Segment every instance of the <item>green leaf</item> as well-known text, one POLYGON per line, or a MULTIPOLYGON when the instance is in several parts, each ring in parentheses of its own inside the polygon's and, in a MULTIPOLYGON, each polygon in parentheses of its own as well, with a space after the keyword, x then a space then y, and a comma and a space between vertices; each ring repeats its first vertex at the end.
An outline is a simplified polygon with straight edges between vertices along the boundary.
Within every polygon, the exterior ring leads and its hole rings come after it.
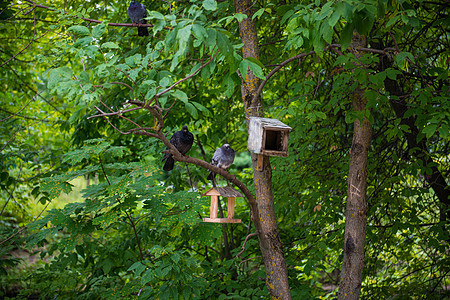
POLYGON ((119 45, 113 42, 107 42, 101 45, 102 48, 111 49, 120 49, 120 47, 118 46, 119 45))
POLYGON ((449 138, 450 134, 450 128, 447 124, 443 124, 439 127, 438 131, 440 135, 443 139, 445 139, 449 138))
POLYGON ((388 21, 386 25, 387 28, 391 27, 393 25, 397 22, 400 17, 400 15, 396 15, 398 16, 395 16, 388 21))
POLYGON ((135 276, 139 276, 146 268, 146 265, 139 261, 137 262, 136 262, 127 270, 130 271, 135 270, 134 274, 135 276))
POLYGON ((253 14, 252 19, 253 21, 256 18, 260 18, 261 15, 265 12, 265 8, 261 8, 253 14))
POLYGON ((315 113, 317 117, 317 118, 325 120, 326 118, 327 120, 327 116, 324 112, 318 111, 316 111, 315 113))
POLYGON ((187 94, 180 90, 176 90, 172 91, 171 95, 172 95, 181 101, 186 104, 187 102, 188 104, 188 99, 189 101, 187 94))
POLYGON ((227 81, 228 85, 227 83, 227 89, 225 93, 226 98, 227 97, 232 97, 230 96, 234 93, 235 87, 236 86, 231 76, 229 76, 227 81))
POLYGON ((217 2, 214 0, 204 0, 202 4, 203 6, 206 10, 215 11, 217 8, 217 2))
POLYGON ((50 199, 53 199, 59 196, 61 192, 63 192, 67 194, 71 192, 72 190, 72 186, 67 182, 65 181, 72 179, 70 176, 64 175, 62 176, 55 176, 43 179, 40 186, 40 191, 48 193, 50 199))
POLYGON ((172 261, 176 264, 178 264, 178 261, 179 263, 181 257, 180 256, 179 252, 174 252, 171 257, 172 261))
POLYGON ((150 20, 154 19, 165 20, 164 15, 157 11, 150 11, 149 10, 147 19, 150 20))
POLYGON ((162 87, 166 87, 169 86, 171 81, 169 77, 164 77, 159 81, 159 85, 162 87))
POLYGON ((407 58, 413 62, 414 64, 414 59, 413 55, 409 52, 400 52, 395 58, 396 61, 398 66, 403 66, 407 58))
POLYGON ((194 36, 198 39, 202 41, 206 40, 208 37, 207 31, 206 31, 204 27, 198 24, 193 24, 192 28, 192 32, 194 36))
POLYGON ((225 57, 229 64, 233 64, 234 62, 234 57, 233 53, 234 51, 233 47, 228 37, 224 34, 220 32, 217 32, 217 44, 220 51, 225 57))
POLYGON ((198 113, 196 108, 195 107, 195 106, 188 102, 186 102, 185 105, 185 107, 190 114, 191 114, 193 118, 197 119, 198 117, 198 113))
POLYGON ((334 33, 333 29, 327 22, 323 22, 321 26, 320 31, 322 35, 322 38, 329 44, 333 43, 332 42, 332 38, 334 33))
POLYGON ((255 76, 261 79, 265 79, 264 73, 260 65, 249 60, 248 61, 248 66, 255 76))
POLYGON ((188 25, 178 30, 177 37, 177 38, 179 42, 179 46, 181 51, 184 52, 184 50, 189 39, 191 34, 192 25, 188 25))
POLYGON ((114 265, 114 262, 109 259, 107 259, 101 263, 103 271, 105 274, 109 274, 109 273, 111 269, 114 265))
POLYGON ((426 138, 428 139, 432 136, 433 136, 436 131, 438 124, 431 124, 427 126, 421 131, 426 135, 426 138))
POLYGON ((351 42, 353 35, 354 25, 351 23, 347 23, 341 33, 341 39, 340 44, 341 42, 341 50, 346 50, 349 46, 351 42))
POLYGON ((206 43, 210 49, 216 45, 217 35, 217 31, 213 29, 209 28, 207 31, 208 38, 207 36, 207 38, 206 43))
POLYGON ((191 103, 199 110, 205 114, 206 116, 210 116, 211 114, 210 112, 206 107, 199 103, 192 101, 191 103))
MULTIPOLYGON (((325 45, 324 41, 320 34, 319 34, 315 36, 313 40, 313 45, 314 49, 317 53, 321 53, 324 49, 325 45)), ((324 24, 326 23, 321 23, 324 24)))
POLYGON ((256 64, 263 69, 264 68, 265 68, 264 64, 262 64, 259 60, 254 57, 246 57, 248 58, 244 58, 252 63, 256 64))
POLYGON ((145 285, 152 280, 153 280, 154 276, 154 271, 151 269, 149 269, 145 271, 141 278, 141 284, 144 285, 145 285))
POLYGON ((283 24, 295 13, 294 10, 288 10, 283 16, 281 22, 281 24, 283 24))
MULTIPOLYGON (((103 152, 109 147, 109 143, 107 142, 103 142, 101 143, 92 145, 88 145, 84 146, 80 149, 74 150, 66 153, 63 158, 62 162, 69 162, 73 164, 75 164, 81 162, 86 159, 88 159, 93 155, 97 155, 103 152)), ((95 142, 99 142, 96 139, 95 142)))
POLYGON ((48 81, 48 88, 51 90, 56 87, 60 82, 70 80, 73 75, 73 73, 71 69, 67 67, 59 67, 61 68, 57 68, 50 71, 48 81))
POLYGON ((145 96, 145 99, 148 100, 152 99, 156 94, 157 92, 156 93, 156 88, 153 87, 153 88, 148 89, 148 90, 145 96))
POLYGON ((446 80, 448 77, 448 71, 446 70, 439 70, 441 71, 437 73, 439 74, 436 79, 439 80, 446 80))
POLYGON ((369 80, 376 85, 376 86, 381 88, 383 86, 385 78, 386 78, 386 72, 379 72, 379 73, 369 76, 369 80))
POLYGON ((53 236, 58 232, 58 228, 53 227, 51 228, 46 228, 42 229, 35 233, 34 233, 27 237, 26 242, 26 247, 28 248, 32 248, 32 247, 48 237, 49 236, 53 236))
POLYGON ((100 225, 101 228, 105 228, 107 227, 118 220, 119 218, 119 216, 117 212, 113 210, 110 211, 98 217, 94 218, 92 223, 95 225, 100 225))
POLYGON ((220 237, 222 233, 220 224, 208 223, 203 223, 201 222, 193 229, 191 235, 193 242, 200 243, 198 242, 212 241, 220 237))
POLYGON ((337 23, 342 15, 344 10, 344 7, 342 3, 338 3, 335 8, 334 11, 331 16, 327 19, 328 23, 331 27, 334 27, 337 23))
POLYGON ((138 53, 137 54, 125 58, 125 61, 128 66, 132 67, 132 68, 137 66, 141 64, 142 59, 142 55, 138 53))
POLYGON ((241 61, 239 66, 239 70, 241 74, 242 77, 245 78, 246 78, 248 71, 249 65, 249 61, 244 59, 244 60, 241 61))
POLYGON ((317 14, 315 20, 322 20, 329 16, 332 12, 331 6, 334 4, 334 1, 327 1, 322 7, 321 11, 318 16, 317 14))
POLYGON ((386 69, 386 71, 385 71, 388 78, 392 80, 396 80, 397 76, 398 75, 402 73, 398 70, 394 70, 396 69, 388 68, 390 69, 386 69))
POLYGON ((83 36, 90 35, 91 33, 89 29, 87 27, 79 25, 76 25, 69 27, 67 30, 70 32, 78 34, 83 36))
POLYGON ((102 23, 98 25, 93 27, 92 34, 92 35, 94 38, 98 38, 102 36, 106 31, 106 24, 102 22, 102 23))
POLYGON ((286 27, 286 31, 289 33, 293 32, 299 25, 299 18, 297 17, 295 17, 291 19, 286 27))
POLYGON ((352 23, 353 23, 355 27, 359 34, 366 35, 369 33, 373 26, 374 21, 374 17, 369 15, 366 13, 358 13, 354 19, 352 23))
POLYGON ((78 74, 78 79, 79 79, 81 83, 85 84, 90 82, 90 77, 89 73, 85 71, 81 71, 79 75, 78 74))
POLYGON ((243 21, 243 19, 247 18, 247 15, 246 14, 238 13, 234 15, 234 17, 239 23, 243 21))

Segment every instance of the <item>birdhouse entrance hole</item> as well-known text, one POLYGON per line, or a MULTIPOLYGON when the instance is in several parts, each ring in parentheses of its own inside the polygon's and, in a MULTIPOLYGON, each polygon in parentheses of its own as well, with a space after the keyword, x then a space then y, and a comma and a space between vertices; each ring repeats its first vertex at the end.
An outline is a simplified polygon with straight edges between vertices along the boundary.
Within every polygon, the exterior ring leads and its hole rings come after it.
POLYGON ((264 149, 266 150, 283 151, 283 142, 284 132, 267 129, 265 129, 265 138, 264 149))
POLYGON ((241 219, 234 219, 235 197, 244 197, 234 189, 230 187, 214 187, 202 195, 211 197, 210 210, 210 218, 203 218, 203 222, 222 223, 241 223, 241 219), (227 197, 228 201, 227 218, 218 218, 217 214, 219 202, 219 196, 227 197))

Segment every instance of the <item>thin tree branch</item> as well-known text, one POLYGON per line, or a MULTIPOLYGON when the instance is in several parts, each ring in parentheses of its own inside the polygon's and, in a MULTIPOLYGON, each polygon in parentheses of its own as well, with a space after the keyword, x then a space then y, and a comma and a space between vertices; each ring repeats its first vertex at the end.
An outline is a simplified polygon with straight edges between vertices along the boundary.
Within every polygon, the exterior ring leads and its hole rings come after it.
POLYGON ((116 84, 123 85, 127 87, 132 91, 134 91, 134 89, 132 87, 125 83, 121 82, 112 82, 109 84, 116 84))
POLYGON ((245 250, 245 246, 247 242, 250 237, 256 236, 259 234, 257 233, 252 233, 247 235, 241 248, 242 249, 236 256, 236 258, 240 258, 239 257, 245 250))
POLYGON ((29 86, 21 77, 12 67, 8 65, 8 67, 18 78, 25 86, 26 87, 34 93, 40 98, 54 109, 63 115, 67 115, 65 113, 60 111, 57 107, 48 100, 42 96, 38 92, 38 91, 29 86))
MULTIPOLYGON (((316 54, 317 53, 313 50, 307 53, 302 53, 288 59, 277 65, 266 77, 261 83, 258 88, 253 97, 252 102, 254 102, 260 95, 264 87, 269 79, 277 72, 286 65, 291 62, 310 55, 316 54)), ((392 48, 387 48, 383 50, 368 48, 358 47, 360 48, 354 49, 365 52, 370 52, 380 54, 389 55, 388 51, 397 51, 392 48)), ((337 52, 340 55, 344 55, 340 51, 336 49, 342 46, 339 44, 330 44, 325 47, 324 51, 331 49, 337 52)))
MULTIPOLYGON (((127 217, 130 222, 130 226, 131 226, 135 235, 137 245, 139 250, 141 261, 145 260, 144 259, 143 251, 142 251, 140 243, 140 240, 137 234, 137 232, 135 224, 132 218, 126 210, 124 210, 125 213, 127 217)), ((102 171, 108 183, 108 185, 111 185, 104 168, 101 157, 99 154, 99 159, 102 171)), ((120 203, 118 204, 122 204, 119 198, 116 200, 120 203)))
MULTIPOLYGON (((316 53, 317 52, 313 50, 307 53, 302 53, 288 59, 281 63, 271 71, 261 83, 253 96, 252 103, 256 101, 256 100, 260 95, 265 85, 270 78, 277 72, 286 65, 291 62, 299 59, 304 57, 312 55, 316 53)), ((340 47, 340 45, 338 44, 333 44, 325 47, 324 51, 327 50, 332 47, 340 47)))
MULTIPOLYGON (((2 216, 5 209, 10 200, 13 198, 13 194, 16 188, 18 181, 16 180, 14 184, 13 188, 11 192, 8 192, 7 189, 5 189, 8 193, 9 195, 9 196, 2 209, 0 213, 0 216, 2 216)), ((20 177, 20 176, 22 172, 22 168, 21 167, 20 172, 18 177, 20 177)))
POLYGON ((262 258, 262 256, 254 256, 256 257, 252 257, 242 261, 241 263, 240 261, 238 268, 240 268, 242 264, 248 261, 255 259, 262 258))
POLYGON ((50 30, 47 30, 44 34, 37 38, 33 38, 24 48, 11 57, 6 61, 2 64, 1 63, 0 68, 7 64, 8 63, 25 50, 34 42, 45 36, 50 30))
POLYGON ((247 199, 252 209, 252 213, 256 214, 257 210, 257 206, 256 201, 253 195, 247 187, 247 186, 237 179, 236 176, 221 168, 215 166, 205 161, 195 158, 187 156, 182 155, 169 141, 163 133, 160 130, 157 134, 159 139, 163 142, 168 149, 167 151, 172 154, 174 160, 181 162, 185 162, 193 164, 201 167, 220 175, 232 183, 240 189, 243 193, 247 199))
MULTIPOLYGON (((151 24, 131 23, 108 23, 107 26, 122 27, 154 27, 154 25, 150 23, 151 24)), ((62 10, 58 10, 47 6, 41 5, 29 0, 24 0, 24 1, 29 3, 34 6, 32 7, 37 7, 45 9, 52 11, 62 12, 62 10)), ((81 17, 82 18, 78 18, 91 23, 95 23, 100 24, 98 23, 103 23, 103 21, 99 20, 81 17)), ((166 27, 163 28, 167 29, 171 29, 171 27, 164 26, 166 27)), ((69 15, 67 14, 69 13, 65 12, 63 13, 69 15)), ((74 16, 72 17, 76 17, 78 16, 74 16)))
POLYGON ((21 129, 17 130, 5 144, 0 150, 1 151, 3 151, 6 147, 13 139, 20 130, 21 129))
MULTIPOLYGON (((172 85, 166 89, 157 94, 155 97, 158 98, 169 91, 182 82, 193 77, 197 74, 205 67, 216 57, 219 52, 217 49, 217 52, 213 55, 211 56, 209 60, 193 73, 184 78, 179 80, 172 85)), ((212 51, 214 52, 216 45, 215 45, 212 51)))
POLYGON ((101 113, 97 115, 90 116, 86 119, 89 119, 99 117, 111 116, 116 115, 120 115, 124 113, 133 111, 142 109, 142 107, 136 107, 129 109, 121 111, 114 112, 108 113, 104 112, 98 108, 99 107, 93 106, 101 113))
MULTIPOLYGON (((19 230, 6 239, 0 242, 0 245, 4 244, 4 243, 13 238, 13 237, 27 229, 28 229, 28 226, 24 226, 19 230)), ((41 212, 40 212, 38 216, 34 218, 34 219, 30 224, 37 220, 47 208, 51 202, 50 200, 41 212)))

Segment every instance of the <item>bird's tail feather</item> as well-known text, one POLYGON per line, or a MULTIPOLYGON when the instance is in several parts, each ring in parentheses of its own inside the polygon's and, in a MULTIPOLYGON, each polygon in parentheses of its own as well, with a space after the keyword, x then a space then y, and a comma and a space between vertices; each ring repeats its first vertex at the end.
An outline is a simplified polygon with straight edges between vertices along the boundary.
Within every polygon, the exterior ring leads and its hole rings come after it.
POLYGON ((165 171, 169 171, 173 169, 174 165, 174 159, 172 157, 168 157, 163 167, 164 172, 165 171))
POLYGON ((207 180, 214 180, 216 175, 216 173, 210 171, 209 176, 208 174, 207 180))
POLYGON ((138 36, 148 36, 149 34, 147 27, 138 27, 138 36))

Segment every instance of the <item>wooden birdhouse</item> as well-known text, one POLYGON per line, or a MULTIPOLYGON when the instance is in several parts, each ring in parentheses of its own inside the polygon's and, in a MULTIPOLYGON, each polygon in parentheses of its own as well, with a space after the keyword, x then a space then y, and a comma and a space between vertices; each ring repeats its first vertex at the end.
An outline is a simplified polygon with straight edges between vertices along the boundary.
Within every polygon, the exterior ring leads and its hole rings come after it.
POLYGON ((250 152, 258 154, 258 170, 262 165, 262 159, 263 155, 270 156, 280 156, 287 157, 288 153, 289 131, 293 129, 277 119, 254 117, 249 117, 249 135, 247 148, 250 152))
POLYGON ((208 218, 203 218, 203 222, 222 223, 241 223, 241 219, 234 219, 235 198, 244 196, 234 189, 230 187, 215 187, 210 189, 210 190, 203 194, 203 196, 211 196, 210 217, 208 218), (218 218, 217 214, 219 202, 219 196, 226 197, 228 200, 227 218, 218 218))
POLYGON ((248 150, 254 153, 270 156, 288 156, 288 145, 289 131, 293 129, 276 119, 254 117, 250 117, 249 128, 248 150))

